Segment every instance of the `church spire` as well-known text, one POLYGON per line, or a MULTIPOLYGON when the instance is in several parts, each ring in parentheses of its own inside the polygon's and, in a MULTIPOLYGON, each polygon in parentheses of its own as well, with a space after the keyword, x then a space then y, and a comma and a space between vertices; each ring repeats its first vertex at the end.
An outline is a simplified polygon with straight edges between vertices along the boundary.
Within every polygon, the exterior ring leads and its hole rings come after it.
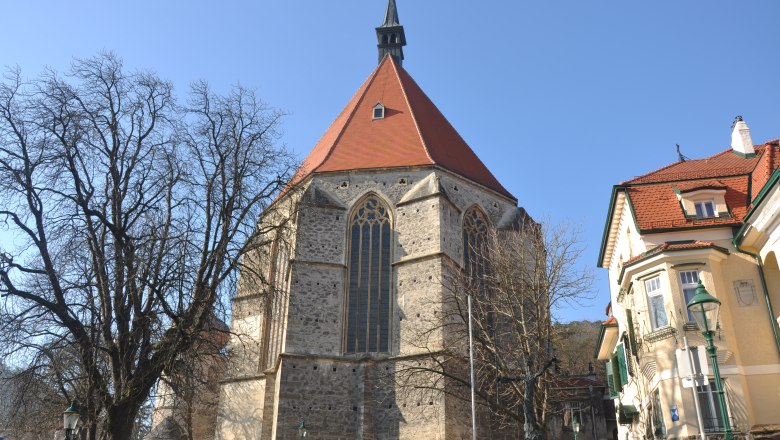
POLYGON ((397 64, 401 65, 404 58, 402 47, 406 45, 404 29, 400 24, 395 0, 389 0, 383 24, 376 28, 378 43, 379 63, 388 53, 394 58, 397 64))

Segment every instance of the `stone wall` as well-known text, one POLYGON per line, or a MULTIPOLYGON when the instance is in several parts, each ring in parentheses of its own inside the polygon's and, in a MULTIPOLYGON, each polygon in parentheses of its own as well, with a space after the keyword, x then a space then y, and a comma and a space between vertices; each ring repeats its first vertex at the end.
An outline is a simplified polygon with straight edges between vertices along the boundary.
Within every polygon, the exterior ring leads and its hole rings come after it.
MULTIPOLYGON (((298 209, 286 209, 296 217, 290 229, 294 250, 290 278, 288 316, 282 357, 272 371, 256 371, 262 348, 253 345, 234 360, 244 365, 233 368, 240 375, 265 374, 257 379, 225 382, 222 389, 221 420, 221 439, 247 439, 229 430, 252 426, 265 438, 297 438, 299 425, 303 420, 312 438, 413 439, 454 439, 470 437, 470 406, 459 399, 445 396, 442 380, 429 383, 430 389, 414 391, 400 381, 397 372, 441 348, 444 338, 441 328, 444 268, 449 261, 459 265, 462 259, 462 214, 476 204, 495 226, 518 209, 514 202, 441 169, 429 167, 389 172, 357 172, 315 175, 304 187, 295 202, 298 209), (394 306, 391 321, 391 354, 342 354, 346 286, 347 227, 352 207, 370 193, 382 198, 390 207, 394 233, 392 297, 394 306), (249 389, 254 396, 236 397, 249 389)), ((262 332, 262 300, 235 300, 233 331, 250 334, 252 341, 262 332)), ((270 266, 270 257, 262 256, 257 259, 270 266)))

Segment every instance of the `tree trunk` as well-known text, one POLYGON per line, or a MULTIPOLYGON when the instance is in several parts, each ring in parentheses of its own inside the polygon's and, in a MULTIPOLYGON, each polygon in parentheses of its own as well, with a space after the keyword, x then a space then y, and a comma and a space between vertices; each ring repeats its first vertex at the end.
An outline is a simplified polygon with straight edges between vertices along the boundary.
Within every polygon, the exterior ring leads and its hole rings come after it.
POLYGON ((101 436, 101 440, 130 440, 132 435, 133 427, 137 411, 130 403, 125 403, 111 408, 106 421, 106 428, 101 436))
POLYGON ((539 432, 536 421, 535 406, 535 384, 538 379, 532 376, 531 375, 524 383, 525 392, 523 410, 525 423, 524 424, 524 440, 541 440, 544 438, 543 434, 539 432))

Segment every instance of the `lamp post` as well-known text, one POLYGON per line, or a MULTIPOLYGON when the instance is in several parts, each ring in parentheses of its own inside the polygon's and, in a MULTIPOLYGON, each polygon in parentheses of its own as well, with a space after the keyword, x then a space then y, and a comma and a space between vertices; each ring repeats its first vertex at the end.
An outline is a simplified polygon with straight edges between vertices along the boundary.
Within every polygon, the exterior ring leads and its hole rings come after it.
POLYGON ((299 439, 300 438, 306 438, 308 433, 306 429, 304 420, 301 420, 298 430, 299 439))
POLYGON ((65 440, 75 440, 75 430, 79 420, 80 415, 74 398, 71 404, 63 413, 63 423, 65 434, 65 440))
POLYGON ((716 388, 716 393, 719 406, 726 439, 732 440, 733 436, 730 424, 726 401, 717 361, 716 348, 713 341, 714 327, 717 326, 720 303, 718 299, 710 295, 699 280, 695 295, 687 304, 687 308, 693 316, 699 328, 707 341, 707 349, 712 365, 716 388))
POLYGON ((576 416, 574 416, 573 419, 572 423, 572 427, 574 434, 574 440, 578 440, 578 434, 580 430, 580 424, 576 416))

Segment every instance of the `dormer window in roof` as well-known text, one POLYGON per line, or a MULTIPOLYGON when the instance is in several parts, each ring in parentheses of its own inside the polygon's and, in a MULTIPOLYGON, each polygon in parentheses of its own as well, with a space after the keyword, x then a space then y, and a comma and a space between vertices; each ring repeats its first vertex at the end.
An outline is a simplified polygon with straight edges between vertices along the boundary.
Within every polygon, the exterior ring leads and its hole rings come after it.
POLYGON ((385 116, 385 109, 384 105, 380 102, 373 107, 373 118, 374 120, 379 119, 383 119, 385 116))
POLYGON ((716 217, 714 200, 708 200, 706 201, 695 202, 694 205, 697 218, 711 218, 716 217))
POLYGON ((698 220, 718 218, 728 218, 731 216, 727 205, 725 201, 726 188, 715 185, 704 185, 706 186, 684 190, 677 188, 673 188, 676 194, 687 219, 698 220))

